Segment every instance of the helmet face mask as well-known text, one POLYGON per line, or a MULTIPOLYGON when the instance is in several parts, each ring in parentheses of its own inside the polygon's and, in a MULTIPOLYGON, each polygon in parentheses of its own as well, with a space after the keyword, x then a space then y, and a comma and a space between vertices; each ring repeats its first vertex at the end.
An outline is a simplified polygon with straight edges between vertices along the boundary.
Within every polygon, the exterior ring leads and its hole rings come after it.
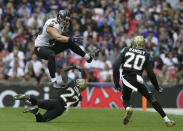
POLYGON ((69 12, 64 10, 60 10, 57 15, 57 22, 60 24, 64 26, 68 26, 70 22, 70 16, 69 12))
POLYGON ((143 36, 138 36, 134 37, 134 38, 132 42, 132 48, 143 49, 145 48, 145 40, 143 36))
POLYGON ((84 91, 86 88, 86 81, 83 79, 77 79, 76 82, 76 86, 80 88, 81 91, 84 91))

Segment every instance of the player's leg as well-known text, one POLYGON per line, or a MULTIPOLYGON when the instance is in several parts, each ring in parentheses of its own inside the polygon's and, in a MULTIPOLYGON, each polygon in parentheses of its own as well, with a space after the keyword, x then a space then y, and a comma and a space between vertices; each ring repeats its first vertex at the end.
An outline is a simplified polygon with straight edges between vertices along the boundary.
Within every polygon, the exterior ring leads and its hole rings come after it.
MULTIPOLYGON (((59 116, 63 114, 62 113, 66 110, 65 109, 64 107, 60 105, 55 105, 57 106, 53 109, 49 110, 46 111, 48 112, 44 112, 46 113, 42 116, 41 121, 42 122, 47 122, 54 119, 59 116)), ((40 119, 37 119, 37 123, 38 121, 40 119)), ((38 118, 37 116, 36 118, 38 118)))
MULTIPOLYGON (((47 122, 54 119, 55 118, 62 114, 65 110, 64 106, 56 99, 52 99, 48 100, 39 100, 37 101, 38 105, 35 105, 24 110, 24 113, 32 113, 34 114, 36 118, 36 122, 47 122), (47 110, 43 115, 39 112, 39 108, 42 108, 47 110)), ((32 101, 34 99, 33 97, 32 101)))
POLYGON ((35 114, 36 120, 38 122, 47 122, 54 119, 55 118, 61 115, 65 110, 64 106, 56 99, 52 99, 48 100, 42 100, 38 101, 38 107, 41 108, 48 110, 42 115, 38 112, 35 114))
POLYGON ((175 125, 175 122, 171 120, 169 120, 169 119, 166 115, 163 109, 159 103, 149 90, 150 88, 144 81, 144 84, 140 84, 140 82, 138 86, 138 91, 144 96, 145 96, 147 100, 151 103, 153 107, 160 115, 165 121, 165 122, 167 126, 171 126, 175 125))
POLYGON ((30 103, 34 106, 35 105, 37 105, 38 101, 36 97, 32 95, 24 94, 19 94, 13 97, 15 98, 13 99, 18 100, 25 100, 30 103))
POLYGON ((75 43, 71 42, 67 43, 63 43, 57 42, 52 48, 55 52, 57 54, 67 49, 70 49, 75 53, 81 56, 82 58, 83 56, 86 60, 86 61, 90 63, 92 60, 93 58, 94 57, 86 53, 75 43))
POLYGON ((132 107, 130 103, 130 100, 132 89, 128 88, 127 86, 123 84, 122 93, 123 102, 123 106, 125 107, 126 112, 123 119, 123 124, 125 124, 125 125, 129 123, 127 122, 129 122, 133 112, 132 111, 132 107))
POLYGON ((48 60, 48 67, 51 78, 52 85, 50 86, 57 87, 55 74, 56 70, 56 63, 55 58, 56 54, 55 53, 51 48, 47 47, 36 47, 35 50, 36 55, 40 58, 43 59, 48 60))

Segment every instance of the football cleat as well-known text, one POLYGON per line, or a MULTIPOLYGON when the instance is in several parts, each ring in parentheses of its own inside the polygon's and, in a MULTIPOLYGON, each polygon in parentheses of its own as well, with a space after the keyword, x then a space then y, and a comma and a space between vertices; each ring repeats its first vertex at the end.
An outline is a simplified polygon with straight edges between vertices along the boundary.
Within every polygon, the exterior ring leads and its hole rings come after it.
POLYGON ((91 63, 95 55, 96 55, 102 50, 99 48, 97 49, 96 49, 92 52, 89 53, 90 59, 86 60, 88 63, 91 63))
POLYGON ((24 110, 23 113, 31 113, 36 114, 38 111, 38 105, 37 105, 30 107, 24 110))
POLYGON ((13 97, 15 98, 13 99, 18 100, 29 100, 30 99, 30 95, 24 94, 19 94, 13 97))
POLYGON ((172 126, 176 125, 175 121, 171 120, 167 122, 164 123, 169 127, 173 127, 172 126))
POLYGON ((123 123, 124 125, 128 124, 133 113, 132 108, 129 108, 125 114, 124 118, 123 119, 123 123))

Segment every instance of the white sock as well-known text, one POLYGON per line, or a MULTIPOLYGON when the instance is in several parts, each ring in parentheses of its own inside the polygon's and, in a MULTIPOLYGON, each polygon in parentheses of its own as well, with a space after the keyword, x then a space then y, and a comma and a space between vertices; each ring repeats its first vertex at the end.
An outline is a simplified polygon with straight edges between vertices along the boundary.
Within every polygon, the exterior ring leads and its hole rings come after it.
POLYGON ((132 109, 132 107, 127 107, 126 110, 132 109))
POLYGON ((170 121, 168 117, 166 116, 163 118, 165 121, 166 122, 170 121))
POLYGON ((90 56, 86 53, 84 57, 87 61, 88 60, 90 59, 90 56))
POLYGON ((34 114, 37 115, 39 114, 39 111, 38 111, 34 114))
POLYGON ((55 82, 56 80, 56 78, 51 78, 51 82, 55 82))

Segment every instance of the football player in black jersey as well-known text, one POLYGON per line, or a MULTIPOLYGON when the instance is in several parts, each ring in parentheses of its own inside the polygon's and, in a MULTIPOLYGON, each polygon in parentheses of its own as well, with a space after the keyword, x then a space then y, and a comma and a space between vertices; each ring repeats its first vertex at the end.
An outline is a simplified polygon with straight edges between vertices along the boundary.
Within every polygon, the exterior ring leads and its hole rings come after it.
POLYGON ((78 104, 82 99, 82 97, 80 93, 82 91, 86 88, 86 81, 83 79, 78 79, 67 82, 68 81, 67 76, 67 72, 72 69, 77 69, 83 73, 84 73, 84 69, 83 71, 79 66, 70 66, 62 70, 62 74, 63 84, 58 91, 57 96, 55 99, 43 100, 38 100, 33 96, 31 95, 21 94, 14 96, 14 99, 17 100, 25 100, 29 101, 32 105, 32 106, 24 110, 24 114, 25 113, 29 112, 34 114, 36 118, 36 122, 47 122, 61 115, 66 110, 71 106, 77 106, 78 104), (41 108, 47 110, 43 115, 40 113, 39 112, 39 108, 41 108))
POLYGON ((161 106, 157 101, 150 90, 150 88, 144 80, 143 81, 142 74, 144 69, 146 70, 149 78, 152 83, 157 91, 162 94, 163 88, 159 87, 156 77, 153 71, 153 59, 152 55, 148 53, 145 49, 145 41, 143 36, 137 36, 133 38, 132 45, 130 48, 126 47, 121 50, 120 54, 113 64, 113 77, 114 81, 115 89, 119 90, 123 90, 122 91, 123 104, 127 112, 126 113, 124 117, 123 123, 126 125, 129 121, 131 117, 132 113, 132 108, 130 102, 130 98, 132 91, 132 90, 141 92, 141 95, 145 96, 147 100, 151 103, 154 108, 161 116, 165 121, 166 125, 170 127, 176 124, 175 123, 175 122, 169 119, 166 115, 161 106), (120 75, 119 71, 120 65, 122 69, 122 78, 123 84, 122 89, 119 83, 119 79, 120 75))

